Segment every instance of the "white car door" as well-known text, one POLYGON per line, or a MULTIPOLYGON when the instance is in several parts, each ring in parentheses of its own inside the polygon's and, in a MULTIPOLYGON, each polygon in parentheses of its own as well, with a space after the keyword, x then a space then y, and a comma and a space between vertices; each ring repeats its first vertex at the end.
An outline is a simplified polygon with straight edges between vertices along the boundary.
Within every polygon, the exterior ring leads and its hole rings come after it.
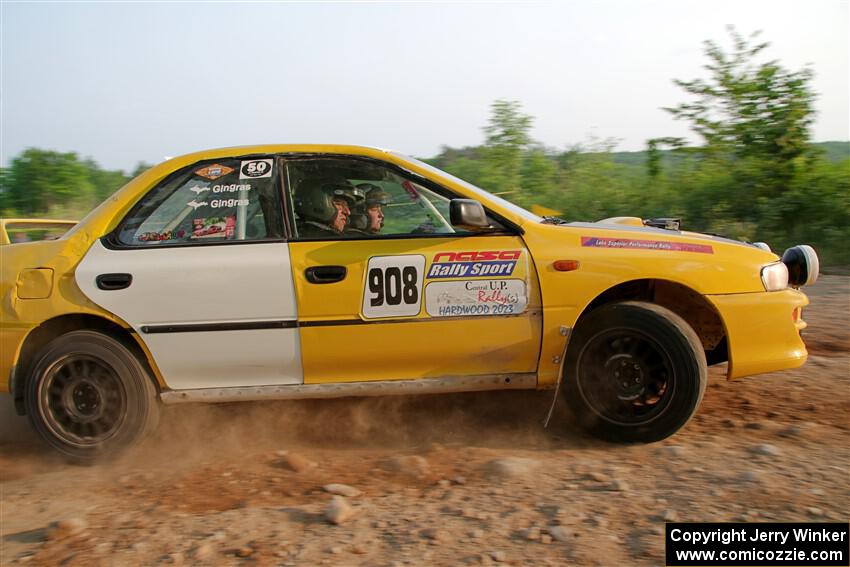
POLYGON ((276 162, 272 158, 223 160, 195 165, 171 176, 149 192, 112 234, 94 243, 74 273, 78 286, 89 299, 128 322, 148 347, 168 386, 173 389, 215 388, 303 383, 296 305, 289 252, 283 233, 276 162))

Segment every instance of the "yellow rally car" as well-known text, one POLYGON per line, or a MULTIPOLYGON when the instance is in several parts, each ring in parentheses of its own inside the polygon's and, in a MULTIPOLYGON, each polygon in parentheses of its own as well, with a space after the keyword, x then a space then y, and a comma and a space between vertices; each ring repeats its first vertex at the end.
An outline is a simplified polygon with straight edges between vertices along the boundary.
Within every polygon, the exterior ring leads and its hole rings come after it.
POLYGON ((207 151, 172 159, 142 173, 58 240, 2 246, 0 391, 11 391, 18 409, 53 447, 73 458, 88 459, 132 444, 155 424, 159 404, 494 390, 558 388, 587 430, 606 439, 649 442, 667 437, 684 425, 695 411, 706 388, 707 365, 729 361, 728 378, 802 366, 808 354, 800 337, 807 297, 795 288, 817 279, 817 255, 807 245, 788 249, 783 259, 754 245, 679 230, 676 221, 620 218, 594 223, 570 223, 535 215, 419 161, 379 149, 326 145, 270 145, 207 151))
POLYGON ((54 239, 59 237, 75 225, 78 221, 67 220, 39 219, 0 218, 0 246, 14 243, 27 242, 34 240, 54 239))

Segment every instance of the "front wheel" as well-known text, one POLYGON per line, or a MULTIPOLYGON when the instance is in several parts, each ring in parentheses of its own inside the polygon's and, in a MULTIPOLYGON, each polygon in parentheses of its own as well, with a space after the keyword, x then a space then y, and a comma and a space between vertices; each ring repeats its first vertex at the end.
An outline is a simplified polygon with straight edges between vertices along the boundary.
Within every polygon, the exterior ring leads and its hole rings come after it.
POLYGON ((680 317, 668 309, 650 303, 629 301, 605 305, 591 312, 581 319, 568 347, 563 379, 564 394, 579 423, 590 433, 606 440, 622 442, 654 442, 670 436, 683 426, 695 412, 705 391, 707 380, 707 364, 701 342, 692 328, 680 317))
POLYGON ((33 427, 48 444, 73 460, 80 462, 90 462, 100 457, 111 456, 137 442, 156 426, 158 415, 156 391, 147 372, 134 355, 121 343, 101 333, 90 331, 73 331, 56 338, 47 345, 35 363, 26 387, 25 398, 26 409, 33 427))

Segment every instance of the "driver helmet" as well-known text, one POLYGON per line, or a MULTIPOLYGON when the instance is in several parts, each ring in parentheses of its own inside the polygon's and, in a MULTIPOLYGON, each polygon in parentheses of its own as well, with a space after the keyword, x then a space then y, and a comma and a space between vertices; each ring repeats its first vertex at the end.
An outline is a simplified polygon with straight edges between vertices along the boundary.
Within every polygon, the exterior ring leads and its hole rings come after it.
POLYGON ((302 220, 311 220, 330 225, 336 215, 337 210, 333 203, 334 199, 344 199, 352 211, 365 200, 365 193, 345 179, 328 179, 315 178, 302 181, 298 187, 294 202, 295 211, 302 220))

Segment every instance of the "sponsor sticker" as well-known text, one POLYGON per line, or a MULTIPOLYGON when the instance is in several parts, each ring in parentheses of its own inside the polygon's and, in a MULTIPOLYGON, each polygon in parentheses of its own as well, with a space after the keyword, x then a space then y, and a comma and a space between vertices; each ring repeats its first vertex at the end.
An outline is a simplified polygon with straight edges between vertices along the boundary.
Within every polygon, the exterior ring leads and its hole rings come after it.
POLYGON ((201 185, 196 185, 188 188, 190 189, 188 190, 199 196, 202 193, 210 191, 210 187, 201 185))
POLYGON ((234 169, 220 164, 213 164, 197 170, 194 173, 199 176, 203 177, 210 180, 215 180, 229 174, 234 171, 234 169))
POLYGON ((239 179, 243 179, 266 178, 271 177, 273 166, 273 159, 260 159, 258 160, 249 160, 241 162, 239 179))
POLYGON ((196 210, 201 207, 205 206, 209 206, 212 208, 230 208, 238 206, 245 206, 249 205, 250 201, 249 199, 243 199, 229 198, 227 199, 212 199, 209 201, 200 201, 193 200, 187 203, 186 205, 196 210))
POLYGON ((365 318, 407 317, 418 315, 421 309, 421 302, 425 257, 421 255, 399 255, 397 256, 376 256, 370 258, 367 266, 362 307, 362 313, 365 318))
POLYGON ((251 185, 247 184, 218 184, 212 186, 212 193, 230 193, 240 191, 251 191, 251 185))
POLYGON ((137 236, 137 240, 143 242, 158 242, 170 240, 177 238, 182 238, 185 234, 183 230, 174 231, 170 230, 155 232, 157 231, 145 232, 137 236))
POLYGON ((501 315, 519 314, 526 310, 528 302, 526 283, 518 279, 491 279, 443 282, 430 282, 425 289, 426 312, 433 317, 501 315))
POLYGON ((210 206, 213 208, 229 208, 239 206, 245 206, 249 205, 250 201, 249 199, 241 199, 232 198, 228 199, 212 199, 210 202, 210 206))
POLYGON ((638 249, 700 253, 713 254, 713 247, 709 245, 664 241, 617 238, 592 237, 582 236, 581 241, 583 247, 593 247, 627 249, 638 249))
POLYGON ((436 254, 426 277, 430 279, 452 278, 508 276, 512 275, 518 261, 522 254, 522 250, 510 250, 504 251, 497 250, 493 251, 477 251, 441 252, 436 254))
POLYGON ((191 239, 207 239, 220 238, 229 239, 233 237, 235 232, 236 217, 232 215, 224 217, 197 218, 192 220, 193 229, 191 239))

